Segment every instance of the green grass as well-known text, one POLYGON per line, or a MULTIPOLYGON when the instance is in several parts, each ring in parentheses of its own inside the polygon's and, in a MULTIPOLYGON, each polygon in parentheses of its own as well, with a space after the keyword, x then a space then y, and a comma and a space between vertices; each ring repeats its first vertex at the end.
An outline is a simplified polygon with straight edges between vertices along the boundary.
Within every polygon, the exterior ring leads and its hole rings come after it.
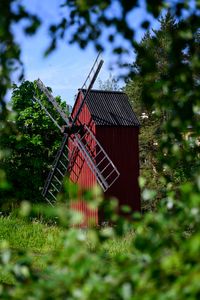
POLYGON ((6 240, 9 244, 12 249, 29 249, 34 252, 38 252, 43 253, 47 251, 52 250, 57 246, 61 232, 56 226, 48 226, 44 224, 38 222, 34 222, 30 223, 23 220, 11 217, 0 217, 0 240, 6 240))
POLYGON ((130 251, 130 247, 133 240, 134 232, 128 232, 127 235, 121 238, 113 239, 109 240, 104 246, 105 250, 108 252, 111 257, 117 255, 121 253, 126 253, 130 251))
MULTIPOLYGON (((30 250, 32 254, 34 265, 37 269, 45 268, 44 261, 41 256, 47 255, 49 251, 50 252, 61 247, 61 240, 62 230, 55 226, 50 226, 46 224, 41 223, 38 221, 29 222, 25 220, 12 216, 8 217, 0 217, 0 242, 4 240, 8 242, 10 247, 16 254, 13 259, 17 261, 17 250, 30 250)), ((133 237, 133 233, 129 233, 127 236, 120 239, 113 240, 109 240, 104 247, 104 248, 109 255, 111 257, 120 253, 124 253, 129 251, 129 247, 133 237)), ((0 268, 0 281, 9 284, 13 284, 14 282, 12 276, 0 268)))
MULTIPOLYGON (((4 240, 8 242, 10 247, 14 252, 18 250, 30 250, 33 254, 34 263, 37 268, 41 268, 44 267, 41 262, 41 256, 46 254, 51 251, 59 247, 60 245, 61 230, 55 226, 50 226, 43 224, 39 222, 28 222, 24 220, 13 217, 0 217, 0 242, 4 241, 4 240)), ((12 276, 6 273, 4 270, 0 269, 0 282, 4 282, 9 284, 13 282, 12 276)), ((17 260, 17 255, 13 257, 17 260)))

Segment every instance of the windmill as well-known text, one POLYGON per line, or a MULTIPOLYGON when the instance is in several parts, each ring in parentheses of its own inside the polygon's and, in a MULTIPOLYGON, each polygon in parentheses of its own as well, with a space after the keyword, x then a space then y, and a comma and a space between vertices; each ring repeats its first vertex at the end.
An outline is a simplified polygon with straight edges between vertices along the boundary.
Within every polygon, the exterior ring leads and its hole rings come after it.
MULTIPOLYGON (((64 178, 68 173, 73 172, 73 167, 76 162, 77 156, 81 157, 82 163, 86 163, 96 180, 103 190, 105 192, 111 187, 118 178, 120 174, 115 165, 106 152, 100 142, 99 142, 90 128, 86 123, 80 121, 79 117, 86 102, 103 64, 103 60, 100 59, 100 53, 96 59, 81 89, 82 93, 82 98, 75 113, 69 117, 66 114, 59 105, 56 100, 40 79, 36 82, 38 87, 46 96, 49 102, 53 105, 55 109, 64 121, 64 124, 61 128, 48 111, 43 105, 39 99, 34 96, 34 100, 38 102, 42 108, 63 134, 63 138, 61 144, 51 168, 43 189, 42 194, 48 203, 53 206, 56 201, 56 195, 60 192, 64 178)), ((75 176, 72 176, 74 182, 77 182, 80 173, 76 171, 75 176)), ((79 171, 81 171, 81 167, 79 167, 79 171)))

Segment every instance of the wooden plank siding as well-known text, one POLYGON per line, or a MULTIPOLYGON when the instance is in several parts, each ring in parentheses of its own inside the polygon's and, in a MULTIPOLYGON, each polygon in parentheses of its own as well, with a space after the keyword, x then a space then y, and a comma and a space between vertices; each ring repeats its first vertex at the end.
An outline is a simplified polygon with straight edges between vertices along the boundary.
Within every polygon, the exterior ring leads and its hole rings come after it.
MULTIPOLYGON (((86 103, 85 103, 78 119, 81 124, 86 124, 94 134, 109 156, 117 168, 120 173, 119 177, 116 181, 104 194, 106 200, 113 196, 117 198, 119 202, 119 206, 123 205, 127 205, 131 207, 132 211, 140 211, 140 191, 138 182, 139 172, 139 146, 138 144, 139 126, 124 126, 96 125, 93 119, 86 103)), ((104 219, 103 212, 100 212, 96 209, 90 209, 84 200, 82 191, 85 189, 89 189, 97 183, 96 179, 84 159, 80 152, 76 159, 76 163, 73 167, 73 172, 71 172, 70 177, 75 182, 75 175, 73 174, 80 172, 77 182, 79 191, 79 200, 75 203, 71 203, 71 207, 84 215, 84 220, 81 226, 89 226, 91 222, 97 224, 102 221, 110 221, 104 219), (82 162, 81 171, 77 168, 82 162)), ((79 92, 72 114, 72 119, 77 111, 82 100, 83 94, 79 92)), ((69 147, 73 147, 70 143, 69 147)))
MULTIPOLYGON (((79 197, 78 201, 71 203, 71 207, 77 211, 83 214, 84 218, 83 222, 81 225, 82 227, 87 226, 91 224, 98 224, 98 209, 93 209, 89 208, 89 207, 84 199, 83 195, 85 190, 89 189, 95 185, 96 185, 96 179, 89 167, 85 161, 80 151, 79 152, 76 161, 70 174, 70 178, 72 181, 77 183, 78 187, 78 197, 79 197), (79 172, 79 167, 81 164, 81 171, 78 177, 78 179, 76 182, 76 176, 79 172)), ((87 125, 95 136, 96 134, 96 127, 94 122, 88 109, 86 104, 85 104, 79 116, 77 124, 80 122, 82 124, 87 124, 87 125)), ((82 93, 80 93, 75 104, 74 109, 72 113, 72 118, 74 117, 79 107, 83 97, 82 93)), ((73 146, 69 144, 69 148, 73 149, 73 146)))
POLYGON ((97 126, 96 131, 97 138, 104 148, 110 157, 120 173, 119 177, 116 181, 105 193, 106 198, 112 197, 116 197, 119 201, 119 205, 127 205, 131 207, 132 211, 140 211, 140 191, 138 182, 139 172, 139 155, 138 136, 139 128, 126 126, 122 127, 113 126, 97 126))

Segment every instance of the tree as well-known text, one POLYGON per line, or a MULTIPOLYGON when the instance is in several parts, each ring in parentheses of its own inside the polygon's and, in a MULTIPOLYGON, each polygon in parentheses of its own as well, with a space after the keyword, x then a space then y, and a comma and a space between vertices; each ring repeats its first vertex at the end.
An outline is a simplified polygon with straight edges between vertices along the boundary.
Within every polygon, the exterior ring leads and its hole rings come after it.
MULTIPOLYGON (((0 140, 7 138, 14 132, 13 124, 7 120, 12 117, 9 111, 7 110, 6 105, 5 97, 8 90, 11 86, 11 78, 13 74, 17 70, 19 74, 19 79, 22 79, 24 71, 23 68, 23 64, 21 60, 21 52, 20 45, 17 44, 14 36, 12 28, 21 21, 25 21, 24 26, 24 31, 27 35, 31 35, 35 33, 40 25, 40 21, 38 17, 28 12, 25 7, 21 5, 20 0, 19 2, 12 0, 2 0, 0 3, 0 68, 0 140)), ((11 183, 9 183, 6 174, 6 169, 0 168, 0 190, 7 192, 9 188, 11 183)), ((6 144, 4 148, 1 146, 0 164, 3 157, 8 156, 10 150, 6 144)))
MULTIPOLYGON (((1 205, 4 206, 8 205, 8 199, 17 201, 18 202, 25 199, 31 202, 39 202, 43 200, 41 193, 41 189, 47 176, 55 154, 60 145, 62 137, 58 129, 57 128, 41 108, 39 104, 33 100, 33 94, 36 94, 57 122, 62 124, 62 120, 48 101, 47 101, 45 96, 39 92, 34 82, 25 81, 19 86, 14 85, 11 102, 11 109, 16 114, 15 119, 11 121, 14 129, 10 135, 4 135, 1 140, 1 147, 7 147, 10 151, 10 155, 4 159, 0 166, 7 170, 7 177, 12 186, 10 190, 2 193, 1 198, 1 205)), ((62 105, 66 112, 66 104, 58 97, 56 97, 58 103, 62 105)))
MULTIPOLYGON (((141 174, 146 180, 146 188, 152 189, 156 190, 157 194, 156 201, 152 202, 143 202, 144 209, 155 207, 157 202, 164 197, 166 184, 161 177, 164 177, 173 182, 175 186, 181 182, 188 180, 190 177, 190 171, 188 174, 188 167, 184 160, 180 159, 177 163, 176 169, 171 170, 167 169, 163 161, 171 155, 165 151, 161 150, 161 141, 166 132, 165 127, 169 119, 173 120, 174 114, 174 110, 170 108, 170 103, 163 103, 164 92, 163 87, 156 90, 157 103, 152 105, 149 102, 149 95, 145 92, 156 84, 158 87, 162 80, 166 81, 170 79, 169 69, 172 62, 169 53, 171 48, 172 36, 178 34, 180 23, 178 24, 173 16, 168 12, 165 17, 161 17, 160 22, 160 28, 146 33, 144 37, 136 49, 136 59, 133 65, 133 73, 132 78, 127 85, 126 90, 131 100, 134 109, 139 117, 141 123, 140 144, 140 152, 141 174), (159 160, 164 156, 165 159, 159 160), (148 72, 143 71, 146 68, 148 72)), ((185 45, 179 51, 179 60, 188 64, 190 63, 190 55, 185 52, 185 45)), ((171 142, 175 145, 177 142, 175 135, 171 142)), ((194 158, 193 166, 194 168, 197 162, 194 158)), ((173 160, 172 155, 169 159, 173 160)), ((177 89, 174 86, 174 91, 177 89)), ((194 149, 189 150, 193 151, 194 149)))
POLYGON ((152 71, 155 70, 152 77, 151 75, 145 78, 150 86, 155 80, 159 81, 160 77, 167 73, 167 68, 169 61, 167 54, 167 50, 170 46, 170 33, 177 30, 177 25, 174 19, 168 11, 165 17, 161 17, 160 21, 160 28, 157 30, 148 31, 137 46, 142 47, 143 51, 135 51, 136 59, 133 65, 132 77, 125 88, 134 110, 139 118, 141 125, 139 140, 140 146, 140 175, 145 178, 145 188, 156 190, 157 194, 156 201, 145 201, 145 195, 142 197, 143 201, 143 209, 155 209, 159 200, 162 199, 164 187, 160 180, 160 175, 164 173, 157 157, 157 153, 159 148, 159 141, 161 137, 161 126, 165 119, 165 116, 163 112, 157 116, 156 112, 156 108, 149 107, 148 103, 144 103, 142 99, 142 90, 144 83, 144 79, 141 71, 146 62, 147 58, 146 53, 150 53, 154 58, 156 65, 152 71))

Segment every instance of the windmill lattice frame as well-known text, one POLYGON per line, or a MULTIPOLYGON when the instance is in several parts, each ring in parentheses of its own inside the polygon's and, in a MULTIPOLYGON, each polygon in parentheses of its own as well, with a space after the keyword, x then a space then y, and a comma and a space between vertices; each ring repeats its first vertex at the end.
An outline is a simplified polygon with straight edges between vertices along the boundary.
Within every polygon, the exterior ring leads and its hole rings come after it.
MULTIPOLYGON (((52 104, 63 120, 65 125, 61 127, 58 124, 36 96, 34 96, 34 100, 38 102, 42 108, 63 134, 61 145, 57 153, 48 176, 43 189, 42 194, 49 204, 53 206, 56 201, 57 192, 58 194, 61 190, 63 179, 68 173, 73 172, 73 164, 76 160, 75 155, 80 152, 83 158, 96 178, 97 181, 104 191, 108 190, 120 175, 120 174, 116 167, 104 149, 90 129, 86 124, 81 124, 78 118, 80 114, 98 75, 103 65, 103 60, 100 59, 100 53, 96 59, 81 89, 79 90, 85 90, 84 96, 74 117, 68 117, 59 105, 56 100, 40 79, 36 81, 38 87, 47 97, 48 101, 52 104), (69 141, 73 147, 73 151, 68 145, 69 141)), ((77 181, 79 176, 77 175, 77 181)))

